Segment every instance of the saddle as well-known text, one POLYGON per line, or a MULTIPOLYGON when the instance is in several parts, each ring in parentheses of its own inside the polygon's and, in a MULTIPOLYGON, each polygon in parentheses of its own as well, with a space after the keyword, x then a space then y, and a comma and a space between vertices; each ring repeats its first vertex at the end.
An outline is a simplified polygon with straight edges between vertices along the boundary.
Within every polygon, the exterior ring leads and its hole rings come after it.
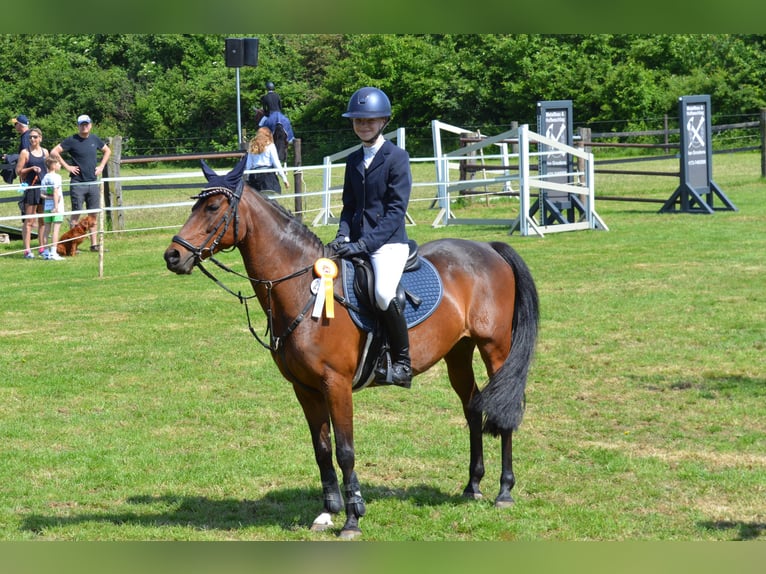
MULTIPOLYGON (((353 284, 354 292, 359 302, 373 311, 375 307, 374 284, 374 272, 371 263, 367 258, 359 257, 355 257, 351 259, 354 264, 354 279, 353 284)), ((415 271, 421 267, 421 261, 418 254, 418 247, 415 241, 411 240, 408 242, 409 248, 409 254, 404 269, 404 273, 415 271)), ((417 295, 410 291, 405 290, 401 281, 398 286, 396 296, 403 305, 405 300, 416 307, 419 307, 422 301, 417 295)))
MULTIPOLYGON (((353 390, 358 390, 370 384, 374 378, 374 368, 379 360, 386 360, 388 351, 385 332, 377 316, 374 299, 374 279, 372 267, 368 259, 360 257, 342 260, 341 274, 343 294, 348 303, 349 314, 356 325, 366 333, 366 341, 354 379, 353 390)), ((409 240, 410 251, 400 283, 397 289, 397 297, 403 305, 405 319, 409 328, 414 327, 429 317, 440 304, 443 294, 443 285, 436 269, 428 260, 419 256, 417 242, 409 240)))

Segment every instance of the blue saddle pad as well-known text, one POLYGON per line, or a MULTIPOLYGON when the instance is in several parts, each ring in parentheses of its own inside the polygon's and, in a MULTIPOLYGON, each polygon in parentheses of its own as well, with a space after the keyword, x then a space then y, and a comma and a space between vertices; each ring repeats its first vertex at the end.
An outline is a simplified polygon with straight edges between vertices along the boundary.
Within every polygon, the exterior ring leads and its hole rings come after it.
MULTIPOLYGON (((402 276, 401 284, 405 291, 414 294, 420 299, 420 303, 416 308, 408 298, 406 302, 404 313, 408 328, 414 327, 429 317, 440 304, 443 294, 443 287, 441 279, 433 264, 424 258, 420 258, 421 265, 417 270, 405 272, 402 276)), ((373 313, 365 304, 361 304, 354 290, 354 280, 355 270, 353 262, 343 259, 342 272, 342 279, 344 296, 359 312, 349 308, 349 313, 357 326, 368 332, 372 331, 376 323, 376 319, 373 313)))

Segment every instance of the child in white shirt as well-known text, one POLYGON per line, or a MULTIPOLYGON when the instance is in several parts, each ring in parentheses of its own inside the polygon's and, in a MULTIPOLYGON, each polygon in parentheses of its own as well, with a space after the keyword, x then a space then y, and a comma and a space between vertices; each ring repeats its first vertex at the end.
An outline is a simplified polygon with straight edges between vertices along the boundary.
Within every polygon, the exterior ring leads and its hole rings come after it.
POLYGON ((50 154, 46 159, 47 172, 41 183, 45 213, 53 214, 44 218, 43 241, 40 243, 48 246, 42 257, 47 260, 64 260, 57 252, 61 224, 63 220, 64 202, 62 187, 62 178, 59 172, 61 165, 60 161, 50 154), (52 243, 48 243, 52 233, 52 243))

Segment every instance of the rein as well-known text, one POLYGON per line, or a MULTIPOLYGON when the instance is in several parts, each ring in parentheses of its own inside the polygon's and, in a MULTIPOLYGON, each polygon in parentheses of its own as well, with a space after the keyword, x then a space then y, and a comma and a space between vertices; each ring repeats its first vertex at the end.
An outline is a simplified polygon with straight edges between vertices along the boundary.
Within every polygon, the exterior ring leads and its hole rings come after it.
POLYGON ((256 340, 265 348, 272 352, 277 352, 286 338, 297 328, 313 305, 317 294, 311 296, 306 305, 281 336, 275 336, 273 332, 272 291, 273 287, 281 283, 300 276, 310 271, 313 267, 313 264, 282 277, 270 280, 259 279, 237 272, 215 258, 214 252, 233 220, 235 241, 230 249, 220 251, 225 252, 234 250, 237 246, 239 220, 238 207, 244 186, 241 180, 235 191, 222 187, 213 187, 204 189, 191 199, 205 199, 222 193, 229 201, 229 209, 199 248, 195 247, 179 235, 175 235, 172 241, 181 245, 193 254, 195 261, 194 265, 205 275, 227 292, 236 297, 245 307, 249 330, 256 340), (221 269, 249 281, 253 284, 266 286, 266 301, 265 310, 267 321, 266 333, 269 337, 269 344, 265 343, 253 328, 249 311, 248 301, 257 295, 246 296, 232 290, 205 268, 202 262, 204 253, 208 253, 208 259, 221 269))

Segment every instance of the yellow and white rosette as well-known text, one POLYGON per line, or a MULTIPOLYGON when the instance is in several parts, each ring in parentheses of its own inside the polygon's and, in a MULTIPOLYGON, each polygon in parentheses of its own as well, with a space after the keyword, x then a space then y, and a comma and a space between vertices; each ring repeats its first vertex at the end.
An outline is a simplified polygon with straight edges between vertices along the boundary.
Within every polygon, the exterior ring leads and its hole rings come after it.
POLYGON ((314 270, 318 278, 319 284, 312 313, 312 317, 319 318, 322 314, 322 307, 327 318, 334 318, 334 294, 333 281, 338 273, 338 268, 335 262, 328 258, 319 258, 314 265, 314 270))

